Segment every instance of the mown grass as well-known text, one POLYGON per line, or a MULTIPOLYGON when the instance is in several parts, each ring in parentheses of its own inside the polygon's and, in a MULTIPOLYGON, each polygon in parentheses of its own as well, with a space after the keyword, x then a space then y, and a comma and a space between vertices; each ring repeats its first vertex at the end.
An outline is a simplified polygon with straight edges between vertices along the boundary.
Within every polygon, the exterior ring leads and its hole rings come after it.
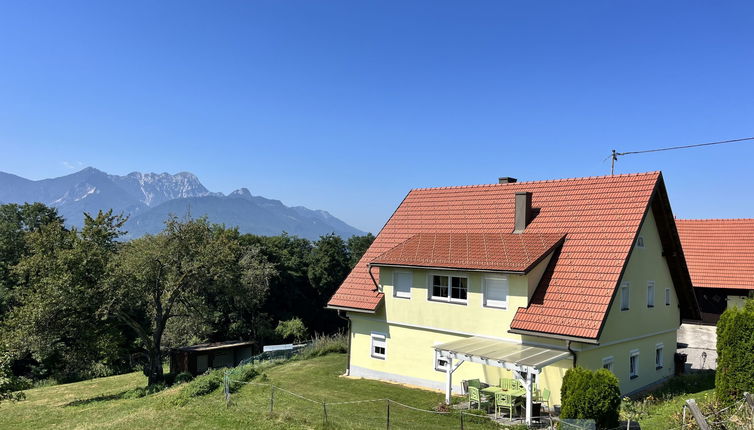
MULTIPOLYGON (((0 415, 3 429, 35 429, 44 428, 77 429, 176 428, 215 429, 248 428, 261 429, 369 429, 386 427, 387 402, 378 402, 327 406, 328 419, 324 425, 322 404, 302 400, 281 390, 275 391, 272 414, 270 410, 271 387, 243 384, 231 396, 231 405, 226 407, 222 386, 203 396, 191 397, 181 393, 190 385, 181 384, 157 393, 135 398, 126 394, 146 385, 146 379, 140 372, 68 384, 27 390, 27 401, 0 404, 0 415)), ((337 402, 388 398, 417 408, 432 409, 444 400, 441 393, 409 388, 398 385, 367 380, 358 380, 340 377, 346 365, 345 354, 330 354, 305 360, 294 360, 272 367, 264 366, 252 382, 273 384, 319 402, 337 402)), ((390 404, 391 429, 415 429, 459 428, 459 415, 444 416, 425 413, 390 404)), ((466 417, 465 429, 490 428, 489 422, 474 423, 472 417, 466 417)))

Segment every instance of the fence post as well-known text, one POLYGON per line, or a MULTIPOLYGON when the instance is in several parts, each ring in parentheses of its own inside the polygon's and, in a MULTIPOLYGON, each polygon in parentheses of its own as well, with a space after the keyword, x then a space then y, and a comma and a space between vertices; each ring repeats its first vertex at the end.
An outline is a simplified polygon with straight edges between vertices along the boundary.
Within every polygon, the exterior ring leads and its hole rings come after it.
POLYGON ((682 427, 680 428, 684 429, 686 428, 685 424, 686 418, 686 414, 687 406, 685 405, 683 406, 682 415, 682 427))
POLYGON ((462 410, 460 412, 460 430, 464 430, 464 414, 462 410))
POLYGON ((230 388, 228 371, 226 369, 224 377, 224 390, 226 403, 226 407, 229 407, 230 399, 230 388))
POLYGON ((322 403, 323 407, 323 426, 327 427, 328 419, 327 411, 326 402, 324 402, 322 403))
POLYGON ((274 394, 275 386, 273 385, 271 385, 271 389, 270 406, 270 411, 268 412, 272 413, 274 409, 274 394))
POLYGON ((387 430, 391 429, 390 428, 390 401, 391 400, 387 399, 387 405, 386 422, 386 426, 387 430))
POLYGON ((692 414, 695 419, 701 430, 711 430, 704 416, 700 410, 694 399, 688 399, 686 402, 692 414))
POLYGON ((751 415, 752 415, 752 426, 754 429, 754 399, 750 393, 746 392, 744 394, 744 399, 748 406, 749 406, 751 415))

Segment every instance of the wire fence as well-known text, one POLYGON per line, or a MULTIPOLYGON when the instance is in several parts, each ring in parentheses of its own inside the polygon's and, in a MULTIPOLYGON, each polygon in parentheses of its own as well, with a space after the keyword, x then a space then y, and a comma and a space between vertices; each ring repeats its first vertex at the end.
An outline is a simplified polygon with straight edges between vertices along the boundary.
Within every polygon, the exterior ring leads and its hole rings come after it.
MULTIPOLYGON (((517 422, 504 419, 500 421, 487 415, 461 409, 443 410, 424 409, 386 398, 339 401, 328 401, 324 399, 314 399, 270 383, 243 381, 232 378, 232 374, 227 372, 224 379, 224 393, 226 406, 238 408, 250 413, 263 414, 282 421, 293 420, 301 424, 315 428, 338 429, 374 429, 378 428, 415 430, 432 429, 451 429, 472 430, 499 429, 499 424, 521 424, 521 420, 517 422), (239 384, 245 387, 243 393, 238 393, 239 384)), ((550 416, 536 417, 533 427, 542 428, 552 428, 553 422, 550 416)))

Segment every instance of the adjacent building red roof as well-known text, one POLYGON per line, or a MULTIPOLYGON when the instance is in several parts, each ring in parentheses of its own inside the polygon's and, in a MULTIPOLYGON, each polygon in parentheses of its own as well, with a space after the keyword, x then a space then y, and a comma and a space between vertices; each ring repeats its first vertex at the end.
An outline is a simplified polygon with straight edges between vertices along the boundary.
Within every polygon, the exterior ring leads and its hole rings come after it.
POLYGON ((693 284, 696 287, 720 288, 754 289, 754 219, 723 219, 691 220, 675 219, 677 227, 693 284))
POLYGON ((499 271, 526 273, 555 248, 562 240, 565 235, 559 234, 525 233, 520 234, 508 233, 448 233, 426 232, 416 234, 374 259, 370 264, 382 266, 402 266, 499 271))
MULTIPOLYGON (((559 236, 568 235, 555 262, 544 276, 529 307, 518 310, 511 325, 512 329, 592 339, 597 338, 621 273, 661 175, 657 172, 638 174, 487 185, 418 189, 410 191, 376 238, 372 245, 329 302, 329 306, 370 312, 376 310, 383 295, 377 292, 368 272, 368 263, 415 235, 422 233, 512 233, 514 228, 514 196, 517 191, 532 192, 532 207, 539 211, 526 229, 526 234, 533 233, 559 236)), ((373 274, 377 277, 380 269, 373 268, 373 274)))

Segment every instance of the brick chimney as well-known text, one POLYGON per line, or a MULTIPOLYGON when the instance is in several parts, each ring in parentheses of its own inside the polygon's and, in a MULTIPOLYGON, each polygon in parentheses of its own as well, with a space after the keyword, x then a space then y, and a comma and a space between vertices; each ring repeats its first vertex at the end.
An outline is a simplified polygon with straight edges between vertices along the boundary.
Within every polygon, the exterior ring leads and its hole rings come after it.
POLYGON ((517 182, 517 179, 512 177, 499 177, 498 179, 498 183, 500 184, 504 184, 513 183, 517 182))

